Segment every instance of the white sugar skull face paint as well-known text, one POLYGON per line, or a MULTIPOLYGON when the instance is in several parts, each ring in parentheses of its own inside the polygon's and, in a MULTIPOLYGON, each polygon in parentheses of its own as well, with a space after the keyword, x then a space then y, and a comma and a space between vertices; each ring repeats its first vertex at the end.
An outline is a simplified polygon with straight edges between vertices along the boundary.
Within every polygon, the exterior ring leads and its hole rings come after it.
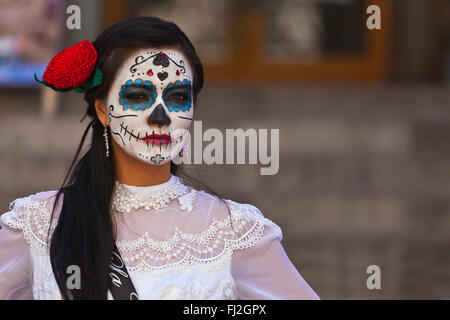
POLYGON ((177 50, 171 49, 150 49, 137 51, 129 57, 118 70, 107 97, 106 102, 111 135, 117 144, 128 154, 143 161, 153 164, 158 165, 168 162, 179 154, 185 142, 193 116, 192 80, 193 75, 187 59, 184 54, 177 50))

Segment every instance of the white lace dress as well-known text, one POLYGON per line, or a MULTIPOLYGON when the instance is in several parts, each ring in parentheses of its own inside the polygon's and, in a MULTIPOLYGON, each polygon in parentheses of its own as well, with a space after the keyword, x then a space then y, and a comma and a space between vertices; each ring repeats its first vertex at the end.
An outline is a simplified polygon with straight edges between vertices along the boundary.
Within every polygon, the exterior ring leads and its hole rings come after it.
MULTIPOLYGON (((171 176, 169 181, 156 186, 138 187, 116 183, 112 202, 113 212, 117 226, 117 245, 140 299, 318 299, 317 295, 304 280, 287 256, 281 244, 282 232, 279 226, 267 218, 254 206, 226 200, 230 210, 217 198, 203 191, 199 191, 187 186, 177 177, 171 176)), ((51 210, 57 191, 46 191, 15 200, 10 207, 10 211, 0 216, 0 299, 62 299, 52 271, 46 237, 50 222, 51 210)), ((62 196, 55 211, 56 220, 61 207, 62 196)), ((108 299, 113 297, 108 292, 108 299)))

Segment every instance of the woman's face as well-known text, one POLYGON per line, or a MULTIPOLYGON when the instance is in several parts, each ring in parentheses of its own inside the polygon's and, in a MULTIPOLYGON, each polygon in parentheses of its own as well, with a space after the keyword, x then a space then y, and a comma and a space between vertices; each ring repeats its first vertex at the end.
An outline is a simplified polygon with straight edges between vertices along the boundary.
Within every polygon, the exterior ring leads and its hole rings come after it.
POLYGON ((187 59, 182 52, 174 49, 161 49, 149 48, 147 49, 139 50, 127 58, 118 70, 106 99, 106 109, 112 138, 129 155, 151 164, 158 165, 166 163, 178 155, 185 142, 193 116, 193 110, 192 87, 193 75, 187 59))

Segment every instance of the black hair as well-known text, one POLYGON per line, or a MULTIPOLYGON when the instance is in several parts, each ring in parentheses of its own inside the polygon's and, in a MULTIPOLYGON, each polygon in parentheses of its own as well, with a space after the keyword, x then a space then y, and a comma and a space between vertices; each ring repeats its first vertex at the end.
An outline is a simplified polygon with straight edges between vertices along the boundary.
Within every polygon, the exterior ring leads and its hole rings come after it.
MULTIPOLYGON (((191 42, 176 24, 154 17, 135 17, 116 24, 103 31, 93 43, 99 55, 96 65, 104 74, 103 83, 87 91, 84 97, 88 105, 86 114, 91 120, 83 135, 69 170, 56 196, 52 213, 52 221, 58 199, 63 193, 63 202, 56 226, 52 234, 50 245, 50 259, 54 275, 63 299, 106 299, 109 285, 109 266, 116 237, 116 230, 114 220, 111 215, 111 199, 116 178, 113 151, 110 147, 110 157, 105 156, 105 145, 103 135, 103 126, 97 116, 95 109, 95 99, 105 99, 118 68, 132 51, 141 48, 156 48, 169 47, 177 49, 186 56, 193 71, 193 99, 194 103, 203 85, 203 67, 191 42), (66 284, 68 276, 66 272, 69 265, 77 265, 81 272, 81 289, 69 289, 66 284), (84 155, 77 161, 90 129, 92 127, 92 138, 90 147, 84 155)), ((170 172, 180 177, 180 167, 171 162, 170 172)), ((205 189, 216 195, 209 187, 205 189)), ((187 180, 198 182, 193 177, 187 180)))

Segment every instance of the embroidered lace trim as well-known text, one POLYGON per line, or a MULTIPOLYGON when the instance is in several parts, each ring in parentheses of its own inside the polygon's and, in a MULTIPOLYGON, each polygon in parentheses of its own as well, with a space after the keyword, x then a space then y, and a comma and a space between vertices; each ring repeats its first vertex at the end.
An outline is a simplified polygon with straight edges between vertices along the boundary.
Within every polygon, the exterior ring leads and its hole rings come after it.
MULTIPOLYGON (((186 233, 176 228, 176 232, 166 241, 155 241, 146 233, 135 241, 118 241, 117 245, 130 272, 148 272, 157 277, 161 276, 169 272, 183 272, 188 268, 194 266, 200 269, 209 271, 222 269, 228 264, 234 250, 252 247, 262 238, 265 224, 269 219, 265 218, 257 208, 251 205, 237 203, 226 199, 232 215, 222 220, 213 219, 212 223, 201 233, 192 234, 186 233)), ((47 201, 34 201, 29 198, 16 199, 10 206, 11 211, 0 216, 5 224, 13 228, 22 229, 24 237, 36 254, 41 255, 49 255, 48 246, 46 242, 47 232, 50 225, 51 210, 47 201)), ((54 221, 51 228, 51 234, 56 226, 54 221)))
POLYGON ((157 210, 166 207, 170 201, 188 193, 189 187, 183 184, 178 177, 173 176, 168 185, 152 194, 146 199, 140 199, 139 196, 130 191, 126 186, 116 181, 112 199, 112 208, 121 213, 129 213, 140 208, 144 208, 147 212, 152 209, 157 210))
POLYGON ((157 278, 169 272, 183 273, 187 268, 194 266, 199 269, 207 271, 220 270, 228 264, 234 250, 252 247, 261 239, 267 218, 262 215, 256 207, 248 204, 240 204, 226 199, 232 215, 220 221, 216 219, 201 233, 192 234, 186 233, 177 228, 174 234, 166 241, 156 241, 150 237, 148 233, 133 241, 118 241, 117 246, 130 272, 149 272, 157 278))
MULTIPOLYGON (((1 216, 2 221, 7 225, 13 228, 20 229, 23 231, 24 237, 27 242, 35 253, 41 255, 48 255, 47 235, 50 225, 51 212, 48 206, 48 201, 34 201, 29 199, 32 196, 28 197, 17 199, 10 204, 10 211, 1 216)), ((51 225, 50 235, 52 234, 56 226, 56 221, 51 225)))
POLYGON ((188 193, 184 195, 179 197, 178 200, 179 204, 180 204, 179 208, 188 212, 188 213, 192 211, 193 209, 193 205, 195 201, 196 195, 196 190, 193 190, 188 193))

